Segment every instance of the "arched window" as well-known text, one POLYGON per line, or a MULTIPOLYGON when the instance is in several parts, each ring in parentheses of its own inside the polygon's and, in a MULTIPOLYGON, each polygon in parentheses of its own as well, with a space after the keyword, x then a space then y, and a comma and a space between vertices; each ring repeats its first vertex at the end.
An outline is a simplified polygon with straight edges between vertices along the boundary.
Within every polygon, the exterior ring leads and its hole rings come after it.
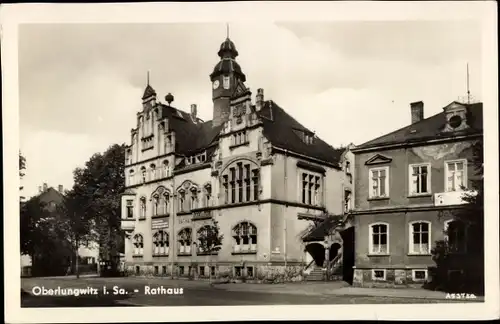
POLYGON ((150 180, 155 180, 156 176, 156 166, 155 164, 151 164, 150 167, 150 180))
POLYGON ((185 200, 186 196, 185 191, 181 189, 178 193, 178 211, 181 212, 185 211, 185 200))
POLYGON ((257 246, 257 228, 252 224, 248 222, 241 222, 233 228, 233 237, 235 241, 234 246, 234 252, 256 252, 257 246))
POLYGON ((178 249, 179 254, 190 255, 191 253, 192 235, 191 228, 183 228, 178 234, 178 239, 177 237, 178 242, 179 250, 178 249))
POLYGON ((169 196, 168 192, 165 192, 162 196, 162 198, 160 202, 160 205, 161 213, 164 215, 168 214, 168 208, 169 196))
POLYGON ((409 241, 410 247, 409 245, 409 250, 411 254, 431 254, 430 234, 431 236, 431 223, 427 221, 416 221, 409 224, 409 241))
POLYGON ((153 196, 152 203, 153 208, 152 215, 155 216, 160 215, 163 213, 159 213, 160 207, 160 203, 159 194, 158 196, 157 194, 153 196))
POLYGON ((206 184, 204 187, 204 192, 203 203, 205 207, 207 207, 211 206, 212 194, 212 189, 210 184, 206 184))
POLYGON ((146 199, 145 197, 141 197, 140 202, 140 218, 146 218, 146 199))
POLYGON ((129 180, 128 178, 129 183, 127 184, 132 185, 136 184, 134 182, 134 170, 132 169, 130 169, 129 174, 129 180))
POLYGON ((170 175, 169 169, 169 165, 168 160, 164 160, 163 163, 163 177, 169 177, 170 175))
POLYGON ((134 255, 138 256, 142 256, 143 254, 143 250, 144 246, 143 237, 141 234, 136 234, 134 237, 133 241, 134 249, 134 255))
POLYGON ((258 165, 249 160, 240 160, 237 162, 232 163, 229 167, 225 168, 221 175, 221 184, 223 196, 222 198, 224 203, 230 203, 228 204, 259 200, 260 190, 260 178, 258 165))
POLYGON ((198 191, 196 187, 192 187, 190 190, 191 194, 190 210, 195 209, 198 207, 198 191))
POLYGON ((144 167, 141 167, 141 170, 142 182, 145 183, 147 178, 147 174, 146 167, 142 166, 144 167))
POLYGON ((389 254, 389 225, 385 223, 377 223, 369 225, 369 254, 379 254, 384 255, 389 254))
POLYGON ((450 252, 459 253, 465 253, 467 249, 467 229, 465 223, 459 220, 449 220, 444 223, 445 235, 445 239, 449 248, 450 252))
POLYGON ((169 240, 168 233, 162 230, 160 230, 153 235, 153 255, 156 256, 168 255, 169 251, 169 240))

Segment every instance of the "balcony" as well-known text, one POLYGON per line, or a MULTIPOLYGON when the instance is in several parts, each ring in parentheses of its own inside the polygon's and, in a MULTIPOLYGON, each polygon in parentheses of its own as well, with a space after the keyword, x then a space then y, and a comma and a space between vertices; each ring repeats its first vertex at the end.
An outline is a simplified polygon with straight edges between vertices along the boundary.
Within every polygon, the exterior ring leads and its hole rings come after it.
POLYGON ((127 218, 125 219, 121 219, 121 229, 127 231, 134 230, 135 226, 135 219, 133 218, 127 218))
POLYGON ((452 191, 448 192, 436 193, 434 196, 434 205, 437 206, 446 206, 466 204, 468 202, 463 199, 464 198, 466 194, 470 194, 474 195, 478 193, 477 192, 472 190, 473 191, 452 191))

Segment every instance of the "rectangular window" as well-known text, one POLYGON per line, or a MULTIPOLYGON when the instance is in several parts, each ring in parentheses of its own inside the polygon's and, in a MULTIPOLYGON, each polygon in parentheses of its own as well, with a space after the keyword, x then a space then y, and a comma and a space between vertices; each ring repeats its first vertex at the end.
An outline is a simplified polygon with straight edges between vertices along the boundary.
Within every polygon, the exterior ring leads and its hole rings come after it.
POLYGON ((235 276, 237 277, 241 277, 242 275, 242 267, 240 266, 235 266, 235 276))
POLYGON ((421 269, 416 270, 412 270, 412 280, 416 282, 426 281, 428 277, 428 271, 425 269, 421 269))
POLYGON ((322 192, 321 183, 322 178, 316 175, 305 173, 301 173, 301 201, 303 204, 319 206, 321 203, 322 192))
POLYGON ((215 266, 211 266, 210 268, 210 272, 211 276, 215 276, 216 274, 216 268, 215 266))
POLYGON ((253 277, 254 275, 253 267, 247 267, 246 272, 247 270, 247 276, 249 277, 253 277))
POLYGON ((238 163, 238 202, 243 202, 243 167, 241 163, 238 163))
POLYGON ((205 276, 205 268, 204 266, 200 266, 199 271, 200 276, 205 276))
POLYGON ((461 221, 455 220, 452 220, 445 222, 445 239, 449 248, 451 252, 458 253, 465 253, 467 249, 467 231, 465 223, 461 221))
POLYGON ((134 217, 133 208, 133 200, 127 200, 126 204, 127 214, 127 218, 132 218, 134 217))
POLYGON ((386 279, 386 270, 384 269, 373 269, 372 272, 372 280, 377 281, 385 281, 386 279))
POLYGON ((253 176, 252 178, 253 182, 254 200, 258 200, 259 198, 259 170, 253 170, 253 176))
POLYGON ((384 224, 374 224, 369 227, 370 229, 370 254, 388 254, 388 225, 384 224))
POLYGON ((231 168, 230 170, 231 178, 230 184, 231 190, 231 203, 235 203, 236 201, 236 187, 235 189, 236 181, 236 172, 235 168, 231 168))
POLYGON ((159 267, 158 266, 154 266, 154 275, 158 275, 159 273, 159 267))
POLYGON ((369 194, 370 198, 385 197, 389 197, 389 167, 384 167, 382 168, 378 168, 370 169, 370 173, 369 184, 370 190, 369 194))
POLYGON ((244 180, 245 184, 245 201, 249 201, 253 199, 251 199, 251 195, 250 172, 250 165, 245 165, 245 175, 244 180))
POLYGON ((226 205, 229 201, 229 197, 228 182, 228 177, 229 176, 225 175, 223 177, 223 184, 222 182, 224 193, 224 203, 226 203, 226 205))
POLYGON ((461 160, 457 161, 449 161, 445 163, 446 185, 446 191, 458 191, 462 190, 462 188, 466 186, 467 170, 467 165, 466 160, 461 160))
POLYGON ((345 190, 344 195, 344 212, 347 213, 351 211, 351 191, 347 190, 345 190))
POLYGON ((430 254, 430 222, 415 222, 410 224, 410 254, 430 254))
POLYGON ((167 267, 166 266, 162 266, 162 274, 167 274, 167 267))
POLYGON ((135 269, 135 271, 136 275, 140 275, 140 266, 136 266, 135 269))
POLYGON ((347 161, 346 160, 345 169, 346 174, 350 174, 351 172, 350 163, 351 162, 347 161))
POLYGON ((184 267, 185 266, 180 266, 179 269, 179 274, 182 276, 185 274, 184 267))
POLYGON ((409 192, 410 190, 410 195, 414 195, 430 193, 430 164, 421 164, 419 165, 410 165, 409 169, 410 175, 410 179, 409 183, 410 185, 409 192))

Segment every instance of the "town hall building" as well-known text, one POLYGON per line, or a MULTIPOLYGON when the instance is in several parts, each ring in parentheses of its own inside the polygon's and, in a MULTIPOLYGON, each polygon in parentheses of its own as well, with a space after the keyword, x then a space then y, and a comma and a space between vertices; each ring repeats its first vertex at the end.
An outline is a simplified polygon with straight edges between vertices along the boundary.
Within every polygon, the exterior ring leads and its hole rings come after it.
POLYGON ((264 89, 258 89, 254 98, 246 83, 246 77, 236 59, 238 52, 233 42, 228 37, 220 46, 218 53, 219 59, 209 77, 213 103, 213 119, 205 122, 197 116, 197 104, 192 104, 189 112, 174 107, 174 96, 170 93, 165 96, 165 103, 161 102, 152 86, 148 83, 142 98, 142 108, 137 114, 137 123, 131 131, 131 144, 127 147, 125 169, 126 189, 122 196, 122 228, 125 232, 125 265, 129 273, 144 274, 205 277, 211 275, 226 275, 249 278, 267 275, 271 271, 282 271, 286 267, 304 269, 312 263, 324 268, 324 251, 329 250, 334 242, 341 248, 342 240, 338 235, 325 242, 324 238, 304 240, 314 221, 321 222, 328 215, 344 215, 350 210, 353 197, 353 156, 348 148, 333 148, 296 120, 274 101, 264 98, 264 89), (212 219, 217 221, 223 238, 221 249, 207 261, 209 256, 200 247, 200 235, 207 226, 212 226, 212 219), (320 257, 306 247, 314 243, 323 249, 320 257))

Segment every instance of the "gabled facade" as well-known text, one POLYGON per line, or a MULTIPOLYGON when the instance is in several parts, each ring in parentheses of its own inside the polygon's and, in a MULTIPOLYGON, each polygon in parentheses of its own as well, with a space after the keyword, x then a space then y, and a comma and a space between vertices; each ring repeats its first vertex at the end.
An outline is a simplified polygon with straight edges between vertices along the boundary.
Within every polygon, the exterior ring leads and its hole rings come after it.
POLYGON ((270 269, 288 266, 303 267, 306 258, 305 245, 300 235, 309 225, 311 219, 321 217, 326 212, 343 213, 345 188, 352 188, 345 171, 345 149, 334 149, 297 121, 272 100, 265 100, 263 89, 258 89, 255 98, 245 84, 246 78, 235 59, 238 53, 233 42, 227 38, 221 45, 218 53, 220 60, 210 75, 213 103, 213 120, 203 121, 197 117, 197 106, 193 104, 189 113, 173 107, 173 97, 170 93, 165 97, 166 103, 159 102, 152 87, 148 84, 143 97, 143 108, 137 115, 137 125, 131 132, 131 143, 126 152, 126 190, 122 197, 122 228, 126 231, 125 260, 127 269, 136 273, 173 274, 177 276, 219 274, 253 277, 270 269), (213 219, 217 220, 224 238, 221 250, 211 258, 214 263, 210 269, 206 264, 208 256, 197 248, 198 234, 213 219))
POLYGON ((431 250, 435 241, 445 238, 443 230, 453 224, 456 231, 448 235, 447 239, 460 247, 465 238, 463 225, 451 223, 451 217, 437 217, 442 210, 458 208, 464 203, 462 199, 463 193, 470 185, 476 174, 474 169, 470 164, 472 157, 472 145, 478 141, 482 141, 482 103, 466 104, 454 102, 443 108, 443 112, 423 120, 423 102, 411 103, 412 124, 396 131, 358 146, 354 149, 356 174, 355 183, 355 247, 356 251, 354 284, 360 286, 375 286, 420 284, 429 279, 429 267, 434 265, 431 256, 431 250))

